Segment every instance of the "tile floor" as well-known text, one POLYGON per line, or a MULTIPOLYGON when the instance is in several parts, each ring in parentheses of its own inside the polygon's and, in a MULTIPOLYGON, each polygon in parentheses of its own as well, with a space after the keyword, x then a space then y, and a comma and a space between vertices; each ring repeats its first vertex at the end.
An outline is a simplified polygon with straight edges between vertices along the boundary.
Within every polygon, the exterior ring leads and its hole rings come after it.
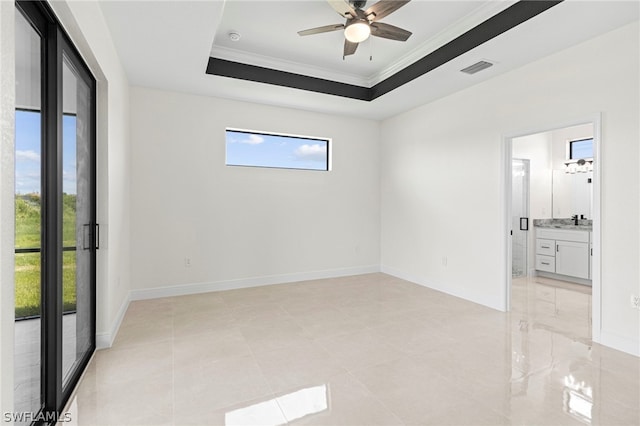
MULTIPOLYGON (((14 413, 37 413, 41 405, 40 389, 41 385, 41 322, 39 318, 15 321, 14 358, 15 362, 14 379, 14 413)), ((63 315, 63 370, 66 374, 74 367, 76 359, 76 313, 72 313, 63 315)), ((16 422, 14 424, 29 424, 16 422)))
POLYGON ((277 425, 285 423, 315 425, 640 425, 640 359, 591 343, 590 294, 584 287, 558 286, 521 279, 513 281, 513 311, 508 315, 380 273, 358 276, 135 302, 131 304, 112 349, 97 351, 71 401, 70 410, 75 424, 148 425, 277 425))

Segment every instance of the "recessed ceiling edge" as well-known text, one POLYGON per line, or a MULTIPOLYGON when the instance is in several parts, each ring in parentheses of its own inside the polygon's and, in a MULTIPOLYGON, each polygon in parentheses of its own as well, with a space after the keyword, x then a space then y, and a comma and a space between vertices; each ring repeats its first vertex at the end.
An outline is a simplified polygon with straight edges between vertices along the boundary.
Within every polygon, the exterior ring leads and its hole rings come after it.
POLYGON ((206 70, 207 74, 287 87, 366 101, 371 101, 423 75, 507 31, 540 14, 564 0, 544 1, 521 0, 503 11, 488 19, 446 44, 371 87, 360 86, 242 63, 214 57, 209 58, 206 70))

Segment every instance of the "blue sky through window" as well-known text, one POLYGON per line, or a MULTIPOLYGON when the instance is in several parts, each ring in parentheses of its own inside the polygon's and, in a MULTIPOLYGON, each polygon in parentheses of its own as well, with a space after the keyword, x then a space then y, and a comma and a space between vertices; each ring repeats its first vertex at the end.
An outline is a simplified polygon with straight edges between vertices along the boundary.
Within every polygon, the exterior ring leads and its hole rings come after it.
POLYGON ((41 148, 40 144, 41 134, 40 112, 16 110, 15 121, 15 190, 17 194, 41 193, 41 148))
MULTIPOLYGON (((15 160, 15 193, 20 194, 41 193, 41 120, 39 111, 16 110, 15 121, 15 160)), ((63 115, 63 192, 70 194, 76 194, 76 117, 72 115, 63 115)))
POLYGON ((583 140, 571 141, 570 155, 570 159, 582 159, 593 158, 593 139, 585 139, 583 140))
POLYGON ((329 141, 325 139, 319 139, 300 137, 273 135, 231 130, 226 130, 226 164, 236 166, 248 166, 295 169, 322 170, 328 170, 328 159, 329 141))

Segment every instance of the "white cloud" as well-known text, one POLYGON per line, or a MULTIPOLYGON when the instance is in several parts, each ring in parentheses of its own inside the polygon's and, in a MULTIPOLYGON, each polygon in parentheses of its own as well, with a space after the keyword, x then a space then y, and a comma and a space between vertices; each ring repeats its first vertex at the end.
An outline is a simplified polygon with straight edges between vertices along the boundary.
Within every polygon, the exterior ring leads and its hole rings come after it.
POLYGON ((254 134, 250 134, 245 138, 241 139, 237 142, 245 144, 254 145, 260 144, 264 142, 264 138, 258 135, 254 134))
POLYGON ((321 161, 326 161, 326 157, 327 149, 326 145, 316 144, 308 145, 310 144, 304 144, 297 148, 294 153, 297 158, 302 160, 321 161))
POLYGON ((19 161, 25 161, 40 162, 41 156, 40 158, 40 154, 32 150, 28 150, 24 151, 20 150, 16 150, 16 160, 19 161))
POLYGON ((16 193, 24 194, 33 193, 40 193, 40 172, 27 172, 27 173, 17 170, 16 169, 16 174, 15 187, 16 193))

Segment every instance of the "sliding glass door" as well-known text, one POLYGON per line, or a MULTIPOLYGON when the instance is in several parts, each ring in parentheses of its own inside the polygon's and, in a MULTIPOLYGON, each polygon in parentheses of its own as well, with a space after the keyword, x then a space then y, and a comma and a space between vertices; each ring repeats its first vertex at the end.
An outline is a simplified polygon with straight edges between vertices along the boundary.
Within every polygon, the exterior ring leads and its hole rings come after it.
POLYGON ((95 241, 96 232, 95 219, 94 177, 93 172, 94 168, 92 139, 93 117, 91 82, 64 52, 63 56, 62 73, 63 112, 62 121, 62 251, 62 294, 63 306, 62 337, 63 383, 67 384, 80 363, 93 349, 93 296, 95 241))
POLYGON ((16 333, 15 356, 15 424, 54 423, 95 349, 95 254, 97 246, 95 179, 95 81, 45 2, 17 1, 16 10, 16 215, 15 298, 16 333))
POLYGON ((41 82, 43 41, 41 36, 21 12, 16 10, 15 18, 16 52, 15 170, 15 334, 14 367, 15 375, 14 408, 16 413, 37 413, 44 404, 41 393, 42 381, 41 373, 42 295, 42 238, 42 123, 43 119, 42 110, 41 82))

